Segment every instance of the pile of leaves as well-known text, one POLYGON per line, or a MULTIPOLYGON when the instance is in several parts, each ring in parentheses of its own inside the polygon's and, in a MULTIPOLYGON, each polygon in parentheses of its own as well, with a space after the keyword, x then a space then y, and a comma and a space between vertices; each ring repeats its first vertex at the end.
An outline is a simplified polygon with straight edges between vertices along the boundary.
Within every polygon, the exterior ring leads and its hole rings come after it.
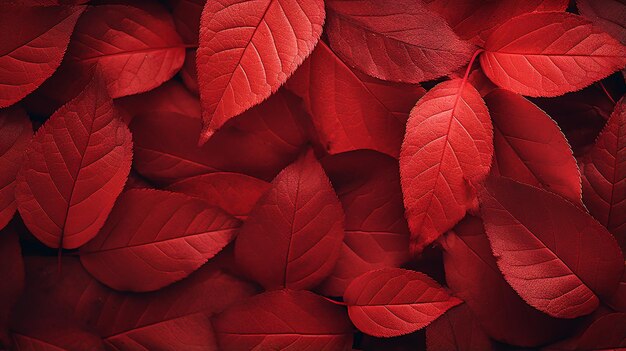
POLYGON ((626 348, 626 281, 623 252, 626 248, 626 93, 626 4, 625 0, 285 0, 3 0, 0 11, 0 347, 15 350, 485 350, 605 350, 626 348))

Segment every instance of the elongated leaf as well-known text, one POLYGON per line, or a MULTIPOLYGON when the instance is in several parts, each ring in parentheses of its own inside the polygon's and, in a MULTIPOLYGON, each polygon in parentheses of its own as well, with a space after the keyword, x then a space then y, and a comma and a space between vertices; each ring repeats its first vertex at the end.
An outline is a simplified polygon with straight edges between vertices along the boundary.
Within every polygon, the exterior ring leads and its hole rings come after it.
POLYGON ((582 17, 570 13, 552 12, 538 12, 523 15, 513 18, 502 25, 490 35, 485 44, 485 51, 480 58, 481 65, 487 76, 500 87, 525 95, 551 97, 578 90, 595 82, 626 66, 626 48, 614 38, 598 29, 582 17))
POLYGON ((200 142, 205 142, 227 121, 266 99, 281 86, 311 52, 320 37, 325 17, 324 4, 322 0, 299 1, 295 0, 258 0, 242 2, 238 0, 228 0, 224 1, 208 0, 204 7, 201 20, 200 42, 196 60, 198 69, 199 87, 202 102, 204 126, 200 142))
POLYGON ((23 159, 23 154, 27 147, 33 135, 32 125, 26 113, 21 108, 9 108, 0 110, 0 229, 4 228, 12 218, 16 210, 17 206, 15 200, 15 178, 23 159))
POLYGON ((189 275, 216 254, 232 240, 240 223, 231 216, 201 200, 186 195, 151 189, 128 190, 121 195, 103 228, 98 235, 80 250, 81 264, 102 283, 117 290, 146 291, 156 290, 181 279, 189 275))
POLYGON ((366 273, 353 280, 347 288, 344 294, 344 300, 347 304, 350 318, 357 328, 367 334, 380 337, 391 337, 411 333, 426 326, 443 314, 449 309, 461 303, 462 301, 450 295, 431 278, 422 273, 398 268, 385 268, 366 273))
POLYGON ((11 318, 11 312, 23 289, 24 283, 24 266, 18 234, 10 227, 0 231, 0 279, 3 283, 0 287, 0 347, 9 347, 9 340, 8 329, 11 318))
POLYGON ((371 270, 386 267, 399 267, 410 260, 410 256, 408 248, 409 238, 408 224, 404 218, 404 211, 397 160, 373 151, 361 150, 325 158, 322 163, 340 200, 345 213, 345 235, 339 258, 332 272, 319 289, 325 294, 332 296, 342 296, 349 283, 358 276, 371 270))
POLYGON ((624 268, 624 259, 615 240, 606 229, 581 209, 559 196, 540 189, 505 178, 491 177, 479 195, 486 232, 495 256, 499 256, 498 265, 507 281, 528 304, 552 316, 563 318, 572 318, 591 313, 599 304, 599 297, 609 297, 617 287, 624 268))
POLYGON ((330 274, 339 256, 344 233, 343 229, 344 217, 340 202, 322 168, 310 150, 292 164, 283 170, 272 182, 271 188, 258 201, 238 234, 235 247, 235 260, 245 274, 268 289, 274 289, 284 287, 295 289, 308 289, 314 287, 330 274))
POLYGON ((370 149, 382 152, 394 157, 398 156, 408 114, 415 103, 425 92, 419 85, 397 84, 382 81, 352 70, 335 55, 325 43, 321 42, 288 82, 286 86, 303 99, 323 146, 331 154, 360 149, 370 149))
POLYGON ((473 315, 471 311, 466 304, 462 304, 451 309, 428 326, 426 330, 427 351, 447 351, 451 350, 462 351, 482 350, 487 351, 494 349, 494 345, 473 315))
POLYGON ((283 168, 295 159, 306 141, 306 132, 304 128, 304 112, 300 109, 296 98, 287 92, 280 92, 262 104, 230 122, 206 144, 200 148, 190 135, 198 135, 202 126, 200 120, 170 113, 157 113, 138 117, 130 124, 135 144, 135 167, 140 174, 158 183, 170 183, 186 178, 206 173, 225 171, 242 173, 265 180, 270 180, 283 168))
POLYGON ((42 242, 50 247, 77 248, 93 238, 104 223, 117 197, 122 190, 130 169, 132 154, 131 134, 126 126, 119 118, 119 114, 100 82, 96 77, 81 94, 60 109, 38 130, 26 152, 25 160, 18 174, 16 182, 16 198, 19 212, 30 231, 42 242))
POLYGON ((120 97, 150 90, 171 78, 181 67, 184 61, 185 51, 182 41, 176 32, 174 24, 169 14, 163 7, 152 4, 149 6, 134 7, 136 6, 112 5, 94 6, 88 9, 78 22, 68 50, 68 64, 78 65, 80 71, 86 71, 97 64, 102 72, 109 92, 112 97, 120 97))
POLYGON ((59 66, 63 57, 76 22, 85 8, 81 6, 73 7, 44 7, 39 8, 5 5, 0 5, 0 32, 5 34, 0 42, 0 108, 9 106, 20 100, 37 88, 48 78, 52 75, 59 66))
POLYGON ((442 17, 430 11, 419 2, 408 0, 400 0, 383 2, 372 0, 333 0, 328 2, 328 17, 327 32, 331 46, 339 56, 349 64, 377 78, 396 81, 416 83, 440 77, 459 68, 468 62, 472 53, 472 45, 459 39, 442 17))
POLYGON ((337 306, 310 292, 304 291, 280 290, 257 295, 227 309, 214 320, 214 326, 221 350, 322 350, 337 351, 351 349, 353 329, 343 307, 337 306))
POLYGON ((576 4, 580 14, 592 22, 596 26, 610 34, 615 38, 619 40, 622 44, 626 45, 626 2, 619 0, 597 0, 593 1, 587 0, 577 0, 576 4))
POLYGON ((533 347, 553 341, 565 336, 569 329, 574 325, 572 321, 553 318, 526 304, 505 280, 498 268, 487 237, 484 231, 482 221, 476 217, 468 216, 440 240, 444 250, 443 256, 446 280, 452 290, 459 298, 463 299, 486 333, 493 339, 509 344, 526 347, 533 347))
POLYGON ((486 96, 485 100, 491 116, 494 127, 494 157, 493 174, 505 176, 524 183, 544 188, 561 195, 580 205, 582 194, 580 172, 569 145, 556 123, 540 109, 520 95, 501 89, 497 89, 486 96))
POLYGON ((462 39, 469 40, 478 45, 483 45, 489 34, 499 26, 508 20, 519 15, 530 12, 563 11, 567 8, 569 0, 527 0, 523 1, 513 0, 484 1, 462 0, 451 1, 449 0, 425 0, 427 8, 438 13, 446 19, 452 28, 462 39))
POLYGON ((257 201, 269 188, 270 184, 264 181, 243 174, 227 172, 217 172, 184 179, 169 186, 168 189, 172 191, 184 193, 188 195, 200 198, 212 205, 219 207, 228 213, 238 218, 245 219, 248 215, 257 201))
POLYGON ((480 180, 486 176, 490 168, 493 151, 493 133, 488 111, 478 92, 470 85, 459 79, 439 84, 420 99, 412 111, 407 125, 407 129, 400 156, 400 171, 406 214, 411 232, 411 251, 416 254, 447 230, 453 227, 465 214, 466 209, 470 207, 473 200, 473 195, 466 180, 480 180))
POLYGON ((597 139, 595 144, 584 159, 583 200, 592 215, 598 220, 615 236, 623 251, 626 250, 626 99, 622 98, 618 103, 607 124, 597 139))

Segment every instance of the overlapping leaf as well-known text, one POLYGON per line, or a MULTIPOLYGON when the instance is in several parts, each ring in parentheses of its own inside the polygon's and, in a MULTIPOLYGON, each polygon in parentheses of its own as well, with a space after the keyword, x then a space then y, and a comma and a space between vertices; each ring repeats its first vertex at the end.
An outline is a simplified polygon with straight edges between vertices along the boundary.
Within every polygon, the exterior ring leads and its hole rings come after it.
POLYGON ((620 0, 597 0, 593 1, 589 0, 577 0, 576 5, 580 14, 589 20, 595 25, 610 34, 617 39, 623 44, 626 45, 626 3, 620 0))

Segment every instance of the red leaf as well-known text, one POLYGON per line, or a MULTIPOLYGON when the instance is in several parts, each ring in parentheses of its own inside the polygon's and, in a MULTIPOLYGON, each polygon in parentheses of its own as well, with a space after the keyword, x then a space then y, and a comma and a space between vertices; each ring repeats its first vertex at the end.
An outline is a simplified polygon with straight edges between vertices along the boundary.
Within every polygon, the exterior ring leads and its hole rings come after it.
POLYGON ((500 25, 512 18, 522 14, 531 12, 560 11, 564 11, 567 7, 569 0, 527 0, 523 1, 513 0, 484 1, 464 0, 456 1, 444 0, 425 0, 427 8, 438 13, 446 19, 452 28, 462 39, 469 40, 478 45, 483 45, 489 34, 500 25))
POLYGON ((233 239, 240 223, 229 215, 201 200, 186 195, 151 189, 128 190, 120 196, 107 221, 98 235, 80 250, 81 264, 95 277, 104 284, 117 290, 144 291, 156 290, 186 277, 215 255, 233 239))
POLYGON ((599 28, 600 28, 617 39, 623 44, 626 45, 626 3, 622 0, 577 0, 576 4, 580 14, 586 18, 599 28))
POLYGON ((626 312, 626 268, 620 280, 619 285, 615 292, 609 301, 607 302, 614 310, 622 312, 626 312))
POLYGON ((603 316, 594 321, 585 331, 577 343, 577 350, 623 350, 626 346, 626 313, 612 313, 603 316))
POLYGON ((339 351, 348 350, 352 344, 352 327, 343 307, 337 306, 314 294, 306 291, 280 290, 258 295, 231 307, 215 318, 214 326, 221 350, 316 350, 339 351))
POLYGON ((38 130, 25 154, 25 159, 16 179, 16 198, 19 212, 30 231, 42 242, 50 247, 77 248, 93 238, 104 223, 118 195, 122 190, 130 169, 132 154, 131 134, 126 126, 118 117, 118 113, 99 80, 94 80, 81 94, 60 109, 38 130))
POLYGON ((441 240, 444 251, 444 262, 446 281, 458 297, 464 300, 471 311, 485 331, 493 339, 510 344, 527 347, 534 347, 557 339, 564 336, 569 327, 573 326, 571 321, 556 319, 542 313, 526 304, 504 279, 496 264, 496 260, 493 256, 482 222, 479 218, 468 216, 441 240))
POLYGON ((231 121, 202 147, 198 147, 192 136, 200 133, 201 121, 173 113, 156 113, 135 119, 131 125, 135 146, 135 166, 138 172, 149 179, 159 183, 171 183, 178 180, 206 173, 227 171, 247 174, 265 180, 270 180, 284 167, 296 158, 302 147, 306 142, 306 132, 304 128, 304 113, 299 107, 296 98, 286 92, 280 92, 262 104, 231 121))
POLYGON ((465 215, 465 210, 471 206, 474 196, 466 180, 477 181, 485 177, 489 171, 493 152, 493 133, 488 111, 480 95, 472 86, 459 79, 439 84, 428 92, 417 104, 411 112, 400 156, 400 170, 406 215, 412 235, 410 248, 413 253, 418 253, 426 246, 438 238, 442 233, 451 228, 465 215))
POLYGON ((327 32, 331 46, 338 55, 350 65, 356 67, 369 74, 380 79, 416 83, 441 77, 467 63, 472 53, 472 45, 459 39, 443 18, 425 8, 420 2, 409 0, 400 0, 383 2, 372 0, 332 0, 327 3, 328 9, 327 32))
POLYGON ((235 246, 235 260, 244 273, 268 289, 274 289, 284 287, 296 289, 308 289, 314 287, 330 274, 338 258, 344 234, 343 228, 344 216, 340 203, 324 171, 310 150, 292 164, 283 170, 272 182, 271 187, 255 206, 240 231, 235 246))
POLYGON ((211 205, 219 207, 228 213, 241 219, 245 219, 248 215, 257 201, 269 188, 270 184, 264 181, 243 174, 226 172, 218 172, 198 176, 185 179, 170 185, 167 189, 172 191, 179 192, 202 199, 211 205))
POLYGON ((208 0, 175 0, 173 5, 172 14, 177 31, 183 39, 186 44, 197 45, 198 43, 200 21, 203 7, 208 0))
POLYGON ((39 314, 32 313, 27 315, 22 315, 16 318, 20 321, 12 333, 13 350, 24 351, 81 351, 85 350, 96 351, 104 351, 106 350, 100 337, 78 325, 73 321, 69 321, 61 317, 55 316, 43 316, 39 314))
POLYGON ((626 47, 607 34, 592 26, 590 22, 579 16, 570 13, 552 12, 536 12, 515 17, 496 29, 489 37, 485 44, 485 50, 480 59, 481 65, 487 76, 500 87, 525 95, 551 97, 578 90, 626 66, 626 47))
POLYGON ((582 204, 581 178, 578 167, 568 143, 558 126, 546 113, 520 95, 498 88, 486 96, 485 100, 491 116, 494 127, 494 157, 493 174, 500 175, 531 185, 544 188, 548 190, 561 195, 578 204, 582 204))
POLYGON ((479 195, 486 232, 499 267, 507 281, 528 304, 552 316, 563 318, 573 318, 590 313, 599 306, 599 297, 609 297, 617 287, 624 268, 624 260, 617 244, 608 231, 583 210, 559 196, 540 189, 504 178, 491 177, 479 195))
POLYGON ((331 274, 320 287, 322 293, 333 296, 342 296, 350 281, 362 274, 375 269, 386 267, 399 267, 410 260, 410 255, 408 250, 409 232, 404 215, 398 165, 396 160, 376 152, 362 150, 337 155, 324 159, 322 163, 337 193, 345 213, 345 235, 339 258, 331 274))
POLYGON ((85 7, 42 7, 38 8, 26 7, 15 7, 8 5, 0 5, 0 32, 4 34, 0 43, 0 108, 9 106, 20 100, 37 88, 48 78, 53 74, 60 64, 68 44, 76 22, 85 7))
POLYGON ((320 37, 325 16, 323 0, 300 1, 296 0, 259 0, 242 2, 238 0, 227 0, 219 1, 211 0, 206 3, 201 17, 200 45, 197 51, 197 62, 200 94, 203 108, 204 127, 201 136, 201 143, 205 142, 227 121, 266 99, 281 86, 311 52, 320 37))
POLYGON ((417 100, 426 92, 419 85, 395 84, 379 80, 350 69, 322 41, 286 85, 302 98, 325 149, 332 154, 359 149, 373 149, 397 157, 399 153, 408 113, 417 100))
POLYGON ((622 98, 618 103, 606 126, 598 137, 595 144, 584 159, 583 168, 583 199, 590 213, 604 225, 616 238, 622 248, 626 253, 626 99, 622 98))
POLYGON ((485 351, 494 350, 494 346, 479 324, 466 304, 462 304, 451 309, 432 323, 426 329, 427 351, 447 351, 451 350, 464 351, 482 350, 485 351))
POLYGON ((449 309, 461 303, 462 301, 450 295, 431 278, 420 272, 394 268, 385 268, 366 273, 353 280, 347 288, 344 294, 344 300, 347 304, 350 318, 357 328, 367 334, 379 337, 392 337, 410 333, 425 327, 444 313, 449 309))
POLYGON ((17 206, 15 200, 15 181, 16 175, 21 165, 24 153, 33 135, 31 122, 25 112, 19 108, 9 108, 0 111, 0 229, 4 228, 9 222, 13 216, 17 206))
POLYGON ((115 98, 151 90, 171 78, 182 66, 185 54, 185 49, 181 39, 176 32, 174 24, 168 12, 161 6, 154 4, 144 6, 104 5, 90 7, 78 22, 68 50, 67 64, 75 67, 81 72, 85 72, 97 65, 103 74, 110 95, 115 98))
POLYGON ((8 341, 9 341, 7 332, 10 321, 10 317, 13 306, 17 301, 23 289, 24 281, 24 267, 19 239, 17 234, 13 229, 7 229, 0 231, 0 281, 2 281, 2 285, 0 285, 0 348, 5 347, 9 347, 8 341))

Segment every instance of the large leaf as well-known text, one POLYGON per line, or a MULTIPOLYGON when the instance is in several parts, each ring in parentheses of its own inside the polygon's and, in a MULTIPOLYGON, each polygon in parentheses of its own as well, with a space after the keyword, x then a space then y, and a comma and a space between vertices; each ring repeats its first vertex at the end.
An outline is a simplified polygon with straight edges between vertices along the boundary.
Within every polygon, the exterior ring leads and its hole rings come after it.
POLYGON ((626 99, 622 98, 618 103, 606 126, 598 137, 594 145, 584 159, 583 166, 583 200, 592 215, 604 225, 617 239, 622 248, 626 253, 626 99))
POLYGON ((120 196, 107 221, 97 236, 80 250, 81 263, 93 276, 106 285, 118 290, 145 291, 156 290, 186 277, 215 255, 233 239, 240 222, 233 217, 201 200, 186 195, 151 189, 136 189, 126 191, 120 196))
POLYGON ((271 187, 257 203, 239 232, 235 247, 235 259, 245 274, 268 289, 285 287, 295 289, 308 289, 314 287, 330 274, 339 256, 344 233, 344 215, 339 201, 324 171, 312 152, 308 151, 292 164, 283 170, 272 182, 271 187))
POLYGON ((479 93, 469 84, 458 79, 439 84, 422 97, 411 112, 400 156, 400 171, 406 214, 411 232, 411 252, 417 253, 455 225, 465 214, 466 209, 470 207, 474 197, 466 180, 476 181, 485 177, 491 165, 493 150, 493 133, 488 111, 479 93))
POLYGON ((451 308, 463 302, 455 297, 450 296, 438 283, 424 273, 396 268, 385 268, 366 273, 353 280, 347 288, 344 294, 344 300, 347 304, 350 318, 357 328, 367 334, 380 337, 391 337, 411 333, 426 326, 451 308))
POLYGON ((466 304, 462 304, 451 309, 428 326, 426 330, 427 351, 447 351, 451 350, 462 351, 466 351, 481 350, 486 351, 493 350, 494 346, 492 342, 486 334, 466 304))
POLYGON ((320 287, 322 293, 333 296, 342 296, 349 283, 358 276, 371 270, 386 267, 399 267, 409 261, 410 255, 408 250, 409 236, 408 224, 405 219, 397 160, 374 151, 360 150, 325 158, 322 163, 340 200, 345 213, 345 235, 339 258, 331 274, 320 287))
POLYGON ((221 350, 319 350, 338 351, 349 350, 352 344, 352 326, 346 315, 344 308, 333 304, 319 296, 307 291, 280 290, 280 291, 267 292, 244 301, 227 309, 214 320, 214 326, 221 350))
POLYGON ((485 51, 480 58, 481 65, 487 76, 500 87, 525 95, 551 97, 578 90, 626 66, 626 48, 622 44, 581 17, 570 13, 558 12, 538 12, 523 15, 513 18, 499 27, 490 35, 485 44, 485 51))
POLYGON ((506 280, 528 304, 552 316, 563 318, 572 318, 591 313, 599 304, 599 297, 609 297, 617 287, 624 268, 624 258, 615 240, 605 228, 579 207, 559 196, 540 189, 505 178, 490 177, 479 195, 486 232, 495 256, 499 258, 497 263, 506 280))
POLYGON ((135 168, 145 177, 158 183, 169 183, 189 177, 211 172, 226 171, 242 173, 266 180, 270 180, 283 168, 295 159, 308 138, 304 129, 305 113, 301 110, 296 98, 287 92, 280 92, 265 102, 228 123, 212 139, 200 148, 190 135, 200 134, 201 120, 172 113, 156 113, 135 118, 130 125, 135 143, 135 168))
POLYGON ((596 26, 610 34, 617 39, 623 44, 626 45, 626 3, 622 0, 577 0, 576 5, 580 14, 592 22, 596 26))
POLYGON ((443 255, 446 281, 455 294, 464 301, 485 331, 491 338, 509 344, 527 347, 534 347, 563 337, 573 325, 570 321, 553 318, 535 309, 524 302, 505 280, 498 268, 487 237, 484 231, 482 222, 479 218, 468 216, 462 221, 450 232, 443 237, 441 241, 444 251, 443 255))
POLYGON ((83 73, 97 65, 103 74, 109 92, 112 97, 119 97, 151 90, 171 78, 182 66, 185 55, 185 50, 181 39, 177 33, 170 15, 164 8, 155 4, 148 6, 103 5, 90 7, 78 22, 71 42, 69 46, 65 65, 76 67, 77 71, 83 73))
POLYGON ((77 20, 84 9, 84 6, 70 7, 31 7, 0 5, 0 33, 5 33, 0 43, 0 108, 9 106, 20 100, 37 88, 59 67, 77 20))
POLYGON ((49 247, 76 248, 93 238, 104 223, 117 197, 122 190, 130 169, 132 154, 131 135, 126 125, 119 119, 119 114, 97 76, 81 94, 57 111, 36 133, 25 154, 25 159, 16 179, 16 198, 19 212, 30 231, 41 241, 49 247))
POLYGON ((201 20, 200 41, 196 59, 198 71, 200 96, 202 101, 204 126, 200 142, 204 142, 227 121, 266 99, 281 86, 311 52, 320 37, 325 17, 324 4, 322 0, 258 0, 242 2, 238 0, 208 0, 204 7, 201 20))
POLYGON ((514 179, 521 182, 550 190, 580 204, 582 195, 580 172, 568 142, 556 123, 543 111, 520 95, 502 89, 498 89, 486 95, 485 100, 491 116, 494 128, 494 158, 493 173, 514 179))
POLYGON ((0 110, 0 229, 6 226, 13 216, 17 206, 15 200, 15 178, 23 159, 23 154, 27 147, 31 139, 33 134, 31 122, 25 112, 19 108, 9 108, 0 110))
POLYGON ((472 45, 459 39, 443 18, 436 13, 430 11, 419 2, 410 0, 382 1, 369 0, 328 0, 328 17, 327 32, 331 46, 339 56, 349 64, 377 78, 396 81, 416 83, 440 77, 457 69, 468 62, 472 53, 472 45))
POLYGON ((360 149, 370 149, 382 152, 394 157, 398 156, 409 112, 416 102, 425 92, 419 85, 409 84, 394 84, 376 79, 351 69, 335 55, 325 43, 321 42, 288 82, 287 86, 303 99, 319 137, 322 146, 331 154, 360 149))

